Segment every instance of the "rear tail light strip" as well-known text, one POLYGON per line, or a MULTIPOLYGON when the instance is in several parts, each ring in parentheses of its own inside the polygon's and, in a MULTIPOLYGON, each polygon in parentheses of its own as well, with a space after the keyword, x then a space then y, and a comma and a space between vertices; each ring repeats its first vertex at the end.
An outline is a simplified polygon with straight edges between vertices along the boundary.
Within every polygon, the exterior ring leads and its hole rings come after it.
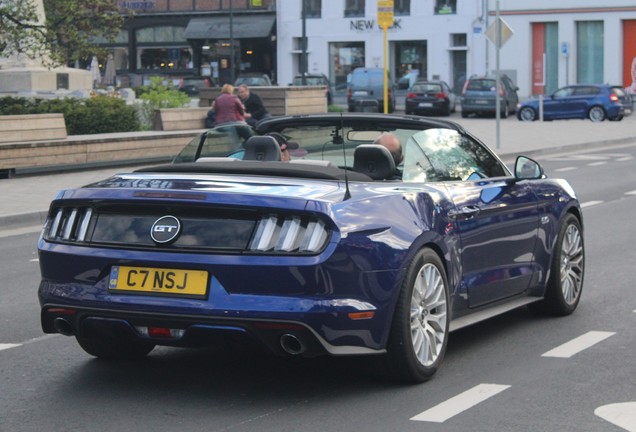
POLYGON ((328 238, 328 232, 323 221, 319 220, 305 220, 296 216, 281 217, 277 215, 267 215, 259 220, 253 239, 249 247, 250 251, 267 252, 290 252, 313 253, 321 251, 326 245, 328 238))
POLYGON ((88 207, 67 207, 57 209, 50 223, 45 228, 44 236, 48 239, 53 240, 58 240, 84 242, 86 240, 86 236, 92 213, 92 208, 88 207))

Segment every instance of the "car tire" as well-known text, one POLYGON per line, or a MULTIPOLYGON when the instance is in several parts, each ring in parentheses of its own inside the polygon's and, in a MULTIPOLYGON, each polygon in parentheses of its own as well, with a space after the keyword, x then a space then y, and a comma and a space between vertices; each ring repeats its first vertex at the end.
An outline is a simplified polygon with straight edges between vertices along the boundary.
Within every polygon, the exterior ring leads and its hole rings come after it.
POLYGON ((593 106, 588 112, 588 118, 593 122, 601 122, 605 120, 606 116, 605 110, 600 106, 593 106))
POLYGON ((536 112, 533 108, 529 107, 524 107, 519 111, 518 116, 519 120, 524 121, 536 121, 538 116, 536 112))
POLYGON ((563 316, 571 314, 576 308, 580 300, 583 286, 585 262, 584 244, 581 225, 577 217, 572 214, 567 214, 561 225, 555 246, 551 266, 550 276, 547 285, 544 300, 530 305, 531 309, 544 314, 563 316))
POLYGON ((505 102, 504 105, 503 109, 501 113, 501 118, 505 119, 506 118, 508 117, 509 113, 509 109, 507 104, 505 102))
POLYGON ((76 336, 77 342, 84 351, 91 355, 99 358, 108 359, 129 360, 143 358, 154 349, 155 345, 131 340, 127 340, 115 337, 111 338, 85 337, 76 336))
POLYGON ((394 314, 386 353, 387 370, 393 377, 402 382, 415 383, 424 382, 433 376, 442 362, 448 342, 450 308, 449 303, 448 283, 444 266, 439 256, 432 249, 424 248, 417 253, 409 265, 401 287, 394 314))
POLYGON ((469 115, 469 113, 465 111, 462 110, 461 113, 461 117, 463 118, 467 118, 469 115))

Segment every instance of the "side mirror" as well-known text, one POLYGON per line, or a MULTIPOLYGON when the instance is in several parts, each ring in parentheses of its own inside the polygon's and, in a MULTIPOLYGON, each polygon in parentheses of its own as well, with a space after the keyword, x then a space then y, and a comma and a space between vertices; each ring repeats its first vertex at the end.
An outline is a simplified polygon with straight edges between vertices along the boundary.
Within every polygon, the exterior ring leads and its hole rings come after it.
POLYGON ((525 156, 518 156, 515 163, 514 170, 514 174, 516 179, 521 180, 538 179, 544 177, 544 173, 543 169, 539 163, 525 156))

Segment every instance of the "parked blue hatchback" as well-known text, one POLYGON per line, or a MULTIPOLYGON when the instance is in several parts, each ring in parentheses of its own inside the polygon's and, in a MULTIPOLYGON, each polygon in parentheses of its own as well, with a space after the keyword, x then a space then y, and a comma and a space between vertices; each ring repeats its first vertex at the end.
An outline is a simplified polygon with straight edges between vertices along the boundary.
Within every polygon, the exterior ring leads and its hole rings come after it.
MULTIPOLYGON (((588 118, 595 123, 608 119, 612 121, 619 121, 632 112, 632 99, 621 86, 617 86, 602 84, 578 84, 564 87, 557 90, 552 94, 543 99, 543 120, 568 119, 583 119, 588 118)), ((540 118, 540 99, 533 99, 523 103, 518 107, 517 114, 518 119, 524 121, 534 121, 540 118)))

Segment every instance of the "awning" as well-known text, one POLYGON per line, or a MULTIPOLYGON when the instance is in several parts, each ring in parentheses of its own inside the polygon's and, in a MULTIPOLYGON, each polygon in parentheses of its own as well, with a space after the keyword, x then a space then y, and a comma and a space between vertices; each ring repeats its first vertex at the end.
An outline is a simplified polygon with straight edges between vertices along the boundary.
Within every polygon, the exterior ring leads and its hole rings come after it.
MULTIPOLYGON (((230 39, 230 19, 229 15, 190 19, 184 33, 186 39, 230 39)), ((252 15, 234 15, 232 21, 232 37, 236 39, 268 37, 271 33, 275 18, 274 16, 252 15)))

